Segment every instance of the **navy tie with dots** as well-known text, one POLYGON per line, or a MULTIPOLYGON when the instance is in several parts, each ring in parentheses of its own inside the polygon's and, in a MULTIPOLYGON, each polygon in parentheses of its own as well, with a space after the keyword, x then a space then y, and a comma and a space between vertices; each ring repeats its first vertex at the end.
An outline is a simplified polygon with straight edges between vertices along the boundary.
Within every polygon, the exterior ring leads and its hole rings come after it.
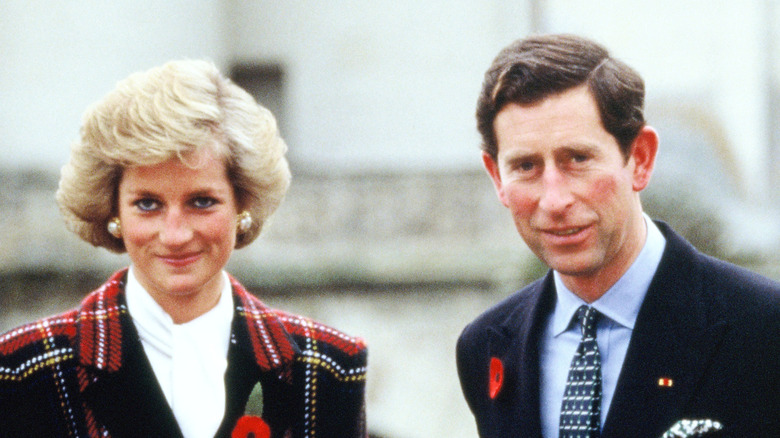
POLYGON ((602 391, 601 382, 601 362, 596 337, 596 326, 599 312, 591 307, 583 305, 577 311, 577 317, 580 323, 582 334, 582 338, 571 364, 563 399, 559 428, 559 438, 596 438, 600 436, 600 415, 602 391))

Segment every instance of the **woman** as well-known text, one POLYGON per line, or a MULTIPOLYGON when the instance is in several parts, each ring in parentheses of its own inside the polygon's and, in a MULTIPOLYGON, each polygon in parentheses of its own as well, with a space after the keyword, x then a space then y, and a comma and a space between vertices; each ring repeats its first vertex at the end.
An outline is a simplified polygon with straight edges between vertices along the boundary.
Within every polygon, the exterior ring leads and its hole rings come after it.
POLYGON ((20 327, 0 336, 0 437, 211 437, 215 436, 340 437, 365 436, 364 397, 366 354, 364 342, 306 318, 268 308, 223 270, 232 252, 252 242, 283 198, 291 179, 284 155, 286 149, 271 113, 204 61, 178 61, 131 76, 86 112, 79 141, 74 145, 69 162, 63 167, 57 199, 68 226, 85 241, 118 253, 127 252, 132 266, 118 272, 85 299, 77 309, 20 327))

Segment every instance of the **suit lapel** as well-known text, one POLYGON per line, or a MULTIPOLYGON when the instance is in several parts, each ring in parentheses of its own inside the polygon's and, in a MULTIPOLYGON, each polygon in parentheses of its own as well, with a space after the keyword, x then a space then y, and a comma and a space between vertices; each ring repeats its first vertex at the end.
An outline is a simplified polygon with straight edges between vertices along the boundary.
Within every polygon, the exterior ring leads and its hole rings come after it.
POLYGON ((552 281, 552 275, 548 275, 544 280, 536 284, 503 323, 489 332, 490 351, 491 357, 498 357, 504 365, 505 380, 503 392, 499 394, 495 401, 497 431, 496 436, 507 437, 541 437, 539 384, 540 386, 539 352, 539 344, 544 324, 554 305, 554 287, 552 281))
POLYGON ((698 279, 695 250, 667 227, 659 224, 667 239, 667 248, 640 310, 602 435, 605 438, 612 437, 635 436, 640 431, 648 436, 659 436, 682 415, 681 410, 691 396, 698 380, 713 355, 726 328, 725 323, 710 320, 705 310, 707 298, 698 279))

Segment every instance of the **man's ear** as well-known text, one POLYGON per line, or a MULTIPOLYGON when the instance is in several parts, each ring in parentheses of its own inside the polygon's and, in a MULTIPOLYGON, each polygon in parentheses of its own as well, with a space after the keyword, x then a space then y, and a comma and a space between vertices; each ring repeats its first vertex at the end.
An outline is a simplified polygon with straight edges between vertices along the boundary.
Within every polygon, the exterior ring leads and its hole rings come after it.
POLYGON ((497 195, 499 199, 503 205, 508 207, 508 203, 504 194, 503 190, 503 186, 500 174, 498 163, 486 152, 482 152, 482 159, 484 166, 494 185, 497 195))
POLYGON ((649 126, 644 126, 641 130, 632 144, 629 160, 633 160, 634 164, 633 181, 633 190, 639 192, 646 188, 649 183, 653 172, 659 144, 659 139, 655 130, 649 126))

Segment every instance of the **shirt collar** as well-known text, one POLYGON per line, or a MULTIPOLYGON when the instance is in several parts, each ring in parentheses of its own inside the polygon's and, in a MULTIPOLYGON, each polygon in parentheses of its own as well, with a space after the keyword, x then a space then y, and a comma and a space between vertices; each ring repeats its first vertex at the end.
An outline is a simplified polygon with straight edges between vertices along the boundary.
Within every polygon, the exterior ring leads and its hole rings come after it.
MULTIPOLYGON (((174 323, 172 319, 138 281, 132 265, 128 271, 125 293, 129 313, 142 339, 152 344, 162 351, 170 351, 172 347, 172 340, 174 323)), ((211 326, 220 330, 214 330, 218 342, 222 343, 226 336, 221 336, 225 330, 229 333, 233 312, 232 292, 230 280, 227 274, 223 271, 222 291, 217 305, 204 314, 182 326, 196 327, 211 326)), ((209 329, 202 332, 208 333, 209 329)))
MULTIPOLYGON (((666 240, 657 227, 648 216, 644 215, 645 222, 647 226, 647 237, 644 245, 637 258, 627 271, 603 296, 591 304, 594 308, 614 322, 622 326, 633 330, 639 311, 653 277, 659 264, 665 247, 666 240)), ((554 280, 556 289, 557 301, 555 310, 553 314, 553 336, 558 336, 568 329, 575 313, 580 306, 587 303, 572 292, 565 286, 558 272, 554 272, 554 280)))
POLYGON ((128 271, 125 293, 128 311, 141 338, 152 344, 156 348, 170 356, 172 349, 172 340, 173 320, 151 296, 140 283, 135 275, 132 265, 128 271))

